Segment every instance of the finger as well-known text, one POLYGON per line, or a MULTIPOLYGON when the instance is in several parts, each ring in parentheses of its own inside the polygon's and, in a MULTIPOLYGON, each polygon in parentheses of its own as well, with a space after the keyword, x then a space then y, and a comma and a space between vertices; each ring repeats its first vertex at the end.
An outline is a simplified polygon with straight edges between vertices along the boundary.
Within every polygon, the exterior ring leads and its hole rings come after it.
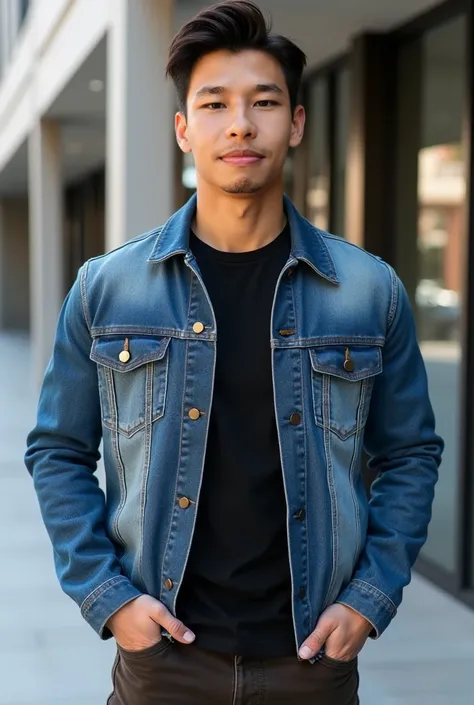
POLYGON ((193 642, 195 639, 195 634, 190 630, 178 619, 172 615, 162 603, 158 603, 150 616, 176 640, 182 643, 188 644, 193 642))
POLYGON ((329 635, 333 632, 335 627, 330 620, 321 618, 317 624, 315 629, 308 637, 300 648, 299 653, 300 658, 307 660, 313 657, 321 650, 329 635))

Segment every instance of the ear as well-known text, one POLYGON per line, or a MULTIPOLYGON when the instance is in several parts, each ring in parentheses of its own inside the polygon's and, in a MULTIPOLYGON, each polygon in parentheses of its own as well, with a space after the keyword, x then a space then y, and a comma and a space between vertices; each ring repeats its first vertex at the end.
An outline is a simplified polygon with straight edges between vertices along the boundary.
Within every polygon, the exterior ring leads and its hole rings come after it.
POLYGON ((187 122, 186 117, 183 112, 178 112, 175 116, 175 129, 176 137, 178 144, 180 148, 184 153, 188 153, 192 152, 192 150, 187 137, 187 122))
POLYGON ((295 108, 293 116, 289 147, 298 147, 301 142, 303 137, 306 118, 304 107, 300 105, 295 108))

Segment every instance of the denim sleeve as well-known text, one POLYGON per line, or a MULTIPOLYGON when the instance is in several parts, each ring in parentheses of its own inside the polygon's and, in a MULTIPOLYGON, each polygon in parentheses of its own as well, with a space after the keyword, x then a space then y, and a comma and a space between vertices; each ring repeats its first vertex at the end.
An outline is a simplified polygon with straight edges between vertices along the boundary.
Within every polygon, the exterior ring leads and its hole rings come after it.
POLYGON ((427 536, 439 466, 444 445, 442 440, 435 432, 435 421, 429 398, 425 365, 418 345, 414 321, 407 293, 394 271, 390 269, 393 287, 392 308, 394 313, 388 323, 388 331, 383 352, 383 372, 378 377, 374 386, 364 440, 370 468, 377 472, 377 478, 372 486, 366 542, 352 579, 337 600, 359 612, 375 626, 372 636, 378 637, 389 624, 401 602, 403 589, 410 581, 411 569, 427 536))
POLYGON ((59 317, 52 357, 45 374, 39 401, 37 423, 27 439, 26 465, 33 479, 43 519, 53 546, 56 571, 62 588, 80 607, 83 616, 103 639, 111 636, 105 625, 110 616, 122 606, 141 594, 122 573, 112 542, 108 538, 105 527, 105 498, 95 475, 101 438, 101 420, 96 366, 89 358, 91 342, 87 319, 87 304, 85 298, 85 277, 88 266, 84 266, 64 303, 59 317))

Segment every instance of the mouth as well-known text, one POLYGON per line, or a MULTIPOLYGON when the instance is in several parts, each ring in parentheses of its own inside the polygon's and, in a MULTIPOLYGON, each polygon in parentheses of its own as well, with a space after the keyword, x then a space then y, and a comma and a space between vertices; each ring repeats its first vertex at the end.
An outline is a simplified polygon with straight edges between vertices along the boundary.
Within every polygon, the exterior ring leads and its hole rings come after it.
POLYGON ((252 150, 233 150, 220 157, 220 160, 228 164, 235 166, 246 166, 258 163, 264 159, 263 155, 252 150))

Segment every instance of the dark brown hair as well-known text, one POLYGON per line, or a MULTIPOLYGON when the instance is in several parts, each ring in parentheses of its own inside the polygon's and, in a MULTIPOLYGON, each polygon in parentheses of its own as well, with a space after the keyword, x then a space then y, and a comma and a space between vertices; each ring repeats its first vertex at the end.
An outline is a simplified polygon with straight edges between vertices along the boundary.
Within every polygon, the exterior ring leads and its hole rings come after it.
POLYGON ((298 104, 302 75, 306 62, 306 54, 287 37, 271 34, 271 25, 267 23, 260 8, 250 0, 226 0, 203 10, 183 26, 173 40, 170 46, 166 75, 172 77, 177 93, 179 110, 186 113, 186 102, 192 71, 198 60, 207 54, 220 50, 226 50, 237 53, 247 49, 259 50, 268 54, 278 61, 284 73, 289 92, 292 112, 298 104))

